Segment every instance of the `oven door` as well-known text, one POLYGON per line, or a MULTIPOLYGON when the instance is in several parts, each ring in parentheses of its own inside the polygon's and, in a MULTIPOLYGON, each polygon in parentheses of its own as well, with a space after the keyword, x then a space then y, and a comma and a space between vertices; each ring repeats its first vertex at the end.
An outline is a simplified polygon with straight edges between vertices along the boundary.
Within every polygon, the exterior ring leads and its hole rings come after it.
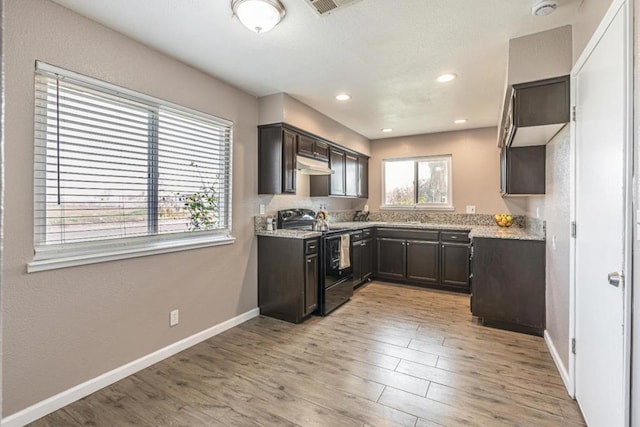
MULTIPOLYGON (((348 268, 342 269, 339 268, 341 236, 337 235, 328 236, 325 238, 324 283, 324 287, 328 288, 341 281, 352 276, 353 272, 351 264, 348 268)), ((350 256, 352 251, 350 249, 350 256)))
POLYGON ((341 237, 338 233, 337 235, 327 236, 323 239, 323 253, 324 259, 322 284, 319 288, 319 300, 320 304, 319 313, 324 316, 328 314, 349 300, 353 294, 353 275, 351 266, 341 270, 339 267, 339 261, 341 237))

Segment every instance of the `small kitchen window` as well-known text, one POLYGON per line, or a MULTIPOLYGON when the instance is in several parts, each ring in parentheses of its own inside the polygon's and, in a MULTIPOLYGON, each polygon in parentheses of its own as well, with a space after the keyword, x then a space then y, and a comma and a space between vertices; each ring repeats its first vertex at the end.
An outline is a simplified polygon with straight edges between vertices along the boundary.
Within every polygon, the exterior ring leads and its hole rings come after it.
POLYGON ((33 271, 227 243, 231 243, 231 195, 232 123, 227 121, 46 64, 37 62, 35 78, 35 104, 34 225, 35 257, 28 270, 33 271))
POLYGON ((452 155, 447 155, 414 158, 384 159, 383 164, 382 208, 391 208, 447 210, 453 210, 452 197, 452 155))

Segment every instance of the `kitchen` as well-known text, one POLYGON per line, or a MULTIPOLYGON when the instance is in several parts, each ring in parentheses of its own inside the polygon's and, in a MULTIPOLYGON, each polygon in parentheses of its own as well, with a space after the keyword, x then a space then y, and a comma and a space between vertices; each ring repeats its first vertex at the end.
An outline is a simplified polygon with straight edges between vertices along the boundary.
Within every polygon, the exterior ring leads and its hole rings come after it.
MULTIPOLYGON (((377 131, 387 124, 376 123, 376 134, 367 139, 284 92, 257 98, 182 63, 110 29, 49 1, 5 2, 6 135, 6 204, 3 271, 3 348, 4 416, 35 414, 45 415, 47 409, 55 409, 107 384, 93 379, 167 347, 187 348, 183 340, 247 313, 246 321, 258 306, 258 242, 253 221, 264 204, 267 216, 288 208, 309 208, 317 211, 322 203, 330 213, 363 211, 366 203, 372 213, 381 211, 382 159, 449 154, 453 156, 453 192, 455 211, 448 214, 465 214, 466 206, 475 206, 479 216, 504 212, 547 220, 547 254, 553 244, 565 251, 569 232, 553 220, 561 218, 552 201, 566 196, 549 190, 547 195, 527 198, 502 198, 499 193, 500 165, 496 126, 499 114, 491 114, 493 125, 452 129, 391 137, 377 131), (33 221, 27 213, 34 211, 31 185, 12 185, 33 182, 33 103, 33 83, 34 60, 40 60, 222 117, 234 122, 233 244, 35 273, 23 271, 33 258, 33 221), (311 197, 311 183, 305 176, 297 180, 296 195, 259 195, 257 139, 259 125, 283 122, 369 157, 369 200, 334 197, 311 197), (180 307, 180 324, 169 329, 168 312, 180 307), (34 406, 54 396, 59 396, 51 406, 34 406), (82 393, 63 393, 85 383, 82 393), (95 46, 105 46, 104 52, 95 52, 95 46), (210 104, 214 97, 225 105, 210 104)), ((587 43, 608 7, 587 1, 573 22, 573 64, 587 43)), ((547 277, 547 305, 558 309, 547 312, 547 326, 558 325, 556 341, 568 343, 568 286, 554 288, 547 277)), ((547 145, 547 161, 565 158, 569 130, 565 128, 564 140, 547 145)), ((296 10, 307 12, 308 4, 288 7, 288 14, 280 26, 262 36, 280 37, 277 32, 296 20, 296 10)), ((132 373, 156 359, 147 359, 109 377, 110 381, 122 373, 132 373)), ((566 268, 562 265, 553 273, 559 282, 565 280, 566 268)), ((226 16, 236 32, 247 31, 235 20, 226 16)), ((558 346, 564 361, 568 361, 569 345, 558 346)), ((552 167, 547 169, 557 178, 567 177, 552 167)), ((335 89, 318 88, 332 98, 335 89)), ((503 42, 527 33, 513 32, 503 42)), ((253 44, 271 43, 262 39, 251 38, 253 44)), ((525 13, 530 17, 530 2, 524 2, 525 13)), ((500 81, 499 96, 504 97, 504 84, 500 81)), ((362 291, 377 289, 367 284, 362 291)), ((314 315, 311 323, 324 319, 314 315)), ((348 109, 344 103, 335 108, 348 109)))

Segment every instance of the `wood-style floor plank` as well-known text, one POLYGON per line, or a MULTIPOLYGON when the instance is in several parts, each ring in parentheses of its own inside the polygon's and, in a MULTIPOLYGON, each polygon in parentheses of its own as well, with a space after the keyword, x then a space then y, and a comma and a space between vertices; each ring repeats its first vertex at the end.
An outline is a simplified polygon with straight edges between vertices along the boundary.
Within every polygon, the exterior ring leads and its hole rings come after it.
POLYGON ((470 316, 468 296, 404 286, 373 282, 360 288, 350 302, 326 317, 312 317, 299 326, 265 317, 255 318, 91 395, 35 422, 34 426, 209 426, 362 427, 392 426, 429 427, 466 425, 471 426, 525 426, 585 425, 577 405, 568 396, 542 338, 484 327, 470 316))

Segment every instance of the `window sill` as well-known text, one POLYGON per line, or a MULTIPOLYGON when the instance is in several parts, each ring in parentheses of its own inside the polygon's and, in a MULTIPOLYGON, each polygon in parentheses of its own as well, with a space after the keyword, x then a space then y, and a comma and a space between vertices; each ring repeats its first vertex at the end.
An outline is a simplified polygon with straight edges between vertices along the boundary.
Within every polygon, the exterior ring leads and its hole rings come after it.
POLYGON ((450 212, 455 212, 455 206, 444 206, 440 207, 430 206, 392 206, 384 205, 380 206, 380 210, 384 210, 407 211, 429 211, 450 212))
POLYGON ((205 238, 200 238, 196 239, 192 238, 157 242, 151 242, 135 247, 125 247, 118 249, 101 251, 70 256, 61 256, 53 258, 41 259, 34 259, 31 263, 27 264, 27 272, 30 273, 105 262, 173 252, 232 244, 235 242, 235 238, 231 236, 219 237, 221 236, 208 236, 205 238))

